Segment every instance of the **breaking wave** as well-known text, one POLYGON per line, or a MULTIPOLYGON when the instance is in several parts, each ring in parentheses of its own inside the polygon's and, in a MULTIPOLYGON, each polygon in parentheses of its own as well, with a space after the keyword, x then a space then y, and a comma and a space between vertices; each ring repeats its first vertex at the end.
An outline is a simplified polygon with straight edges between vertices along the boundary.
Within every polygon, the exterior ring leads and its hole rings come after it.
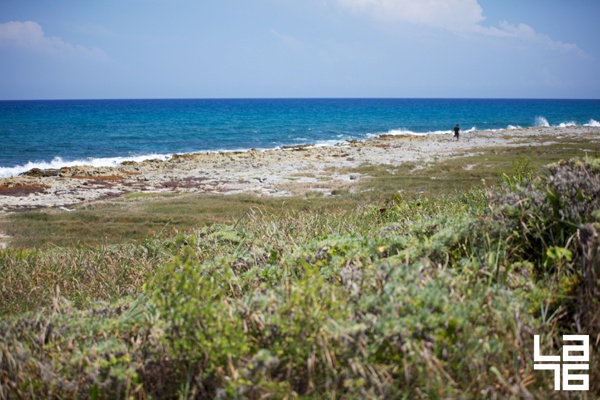
POLYGON ((535 126, 544 127, 556 126, 561 128, 568 127, 584 126, 589 127, 600 127, 600 122, 593 119, 590 119, 588 123, 583 124, 579 125, 576 121, 570 121, 562 122, 556 125, 550 125, 546 118, 541 116, 535 117, 535 126))
POLYGON ((51 162, 29 162, 23 165, 11 167, 0 167, 0 178, 4 178, 16 176, 35 168, 44 169, 59 169, 63 167, 69 167, 87 165, 94 167, 109 167, 116 166, 125 161, 131 161, 140 162, 145 160, 154 159, 166 160, 171 155, 151 154, 139 156, 127 157, 97 158, 69 161, 65 161, 60 157, 55 157, 51 162))
POLYGON ((559 124, 558 126, 561 127, 566 127, 577 126, 577 123, 573 121, 568 121, 570 122, 564 122, 559 124))
POLYGON ((595 127, 600 127, 600 122, 597 121, 593 119, 589 119, 591 120, 586 124, 584 124, 584 126, 595 127))
POLYGON ((542 116, 537 116, 535 119, 535 126, 545 127, 549 127, 550 125, 546 118, 542 116))
MULTIPOLYGON (((453 129, 422 132, 415 132, 410 130, 404 129, 393 129, 386 132, 377 134, 367 134, 367 137, 373 138, 375 137, 379 137, 383 135, 396 136, 415 136, 434 135, 453 134, 453 129)), ((465 130, 461 129, 462 132, 470 132, 477 131, 477 128, 474 126, 465 130)))

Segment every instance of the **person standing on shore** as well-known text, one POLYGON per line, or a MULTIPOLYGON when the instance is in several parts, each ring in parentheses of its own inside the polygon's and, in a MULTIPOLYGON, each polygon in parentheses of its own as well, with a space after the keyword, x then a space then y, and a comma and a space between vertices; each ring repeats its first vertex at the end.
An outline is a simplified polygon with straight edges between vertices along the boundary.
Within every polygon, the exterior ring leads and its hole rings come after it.
POLYGON ((459 124, 456 124, 456 125, 453 130, 454 130, 454 136, 458 142, 459 138, 459 133, 460 129, 459 124))

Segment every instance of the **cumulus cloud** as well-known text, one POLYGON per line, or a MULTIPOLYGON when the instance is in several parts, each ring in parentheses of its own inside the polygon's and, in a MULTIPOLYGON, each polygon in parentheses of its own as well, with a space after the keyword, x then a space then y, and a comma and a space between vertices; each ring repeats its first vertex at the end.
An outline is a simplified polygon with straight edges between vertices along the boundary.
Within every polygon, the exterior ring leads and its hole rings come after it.
POLYGON ((80 45, 75 45, 65 41, 59 37, 49 36, 45 34, 42 28, 38 23, 31 21, 10 21, 12 22, 0 23, 0 45, 14 46, 48 54, 75 54, 96 60, 107 59, 106 54, 101 50, 97 48, 90 48, 80 45))
POLYGON ((426 26, 449 31, 460 34, 475 34, 511 38, 527 42, 540 44, 551 50, 571 52, 585 58, 589 56, 575 44, 558 41, 554 40, 548 36, 537 32, 531 27, 525 23, 513 24, 504 21, 497 27, 480 25, 484 21, 483 10, 477 0, 335 0, 342 7, 356 13, 366 14, 379 20, 397 21, 426 26))

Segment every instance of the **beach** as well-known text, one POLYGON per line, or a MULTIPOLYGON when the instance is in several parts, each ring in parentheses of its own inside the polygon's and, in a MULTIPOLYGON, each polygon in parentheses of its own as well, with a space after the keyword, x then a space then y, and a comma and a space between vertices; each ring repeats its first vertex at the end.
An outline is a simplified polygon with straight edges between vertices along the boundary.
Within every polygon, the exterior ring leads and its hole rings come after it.
MULTIPOLYGON (((286 196, 303 195, 309 192, 321 192, 325 197, 338 188, 353 191, 357 184, 368 177, 354 171, 356 167, 366 164, 395 166, 405 163, 425 164, 453 157, 474 155, 484 149, 494 147, 540 146, 555 143, 558 139, 573 138, 594 141, 600 140, 600 127, 581 126, 537 127, 496 131, 476 131, 461 133, 460 140, 456 141, 451 134, 409 135, 384 135, 364 141, 351 140, 330 146, 299 145, 269 150, 229 151, 176 154, 165 160, 127 161, 111 167, 93 167, 84 165, 50 170, 31 170, 19 176, 0 179, 0 213, 49 207, 59 208, 69 212, 76 205, 115 198, 130 193, 180 194, 185 193, 210 194, 250 194, 260 196, 286 196)), ((464 168, 473 168, 467 163, 464 168)))

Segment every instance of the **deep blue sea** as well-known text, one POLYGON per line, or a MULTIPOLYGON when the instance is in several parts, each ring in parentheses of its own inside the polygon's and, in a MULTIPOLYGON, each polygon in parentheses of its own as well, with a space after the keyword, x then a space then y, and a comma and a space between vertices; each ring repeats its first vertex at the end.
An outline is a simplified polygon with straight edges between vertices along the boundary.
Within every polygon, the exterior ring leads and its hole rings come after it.
POLYGON ((600 100, 419 99, 166 99, 162 100, 73 100, 51 101, 0 101, 0 177, 12 176, 33 168, 55 168, 77 164, 112 165, 128 160, 141 160, 149 158, 164 158, 173 153, 229 150, 264 149, 301 144, 328 145, 350 139, 364 140, 382 134, 447 134, 458 123, 464 131, 513 129, 518 127, 576 125, 600 126, 600 100))

